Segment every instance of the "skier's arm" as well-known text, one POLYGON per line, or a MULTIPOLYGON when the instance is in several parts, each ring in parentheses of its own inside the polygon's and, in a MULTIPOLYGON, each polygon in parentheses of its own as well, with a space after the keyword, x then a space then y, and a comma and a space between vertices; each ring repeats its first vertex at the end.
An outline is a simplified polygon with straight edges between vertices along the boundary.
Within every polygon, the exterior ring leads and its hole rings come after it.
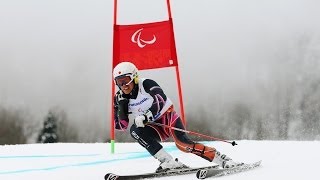
POLYGON ((114 97, 114 115, 115 129, 123 130, 127 129, 129 123, 128 112, 128 104, 129 100, 125 98, 123 98, 119 90, 114 97))
POLYGON ((149 109, 154 117, 155 116, 161 111, 165 104, 167 99, 167 97, 164 93, 161 87, 154 81, 150 79, 147 79, 143 81, 143 85, 146 92, 150 94, 153 98, 153 103, 151 107, 149 109))

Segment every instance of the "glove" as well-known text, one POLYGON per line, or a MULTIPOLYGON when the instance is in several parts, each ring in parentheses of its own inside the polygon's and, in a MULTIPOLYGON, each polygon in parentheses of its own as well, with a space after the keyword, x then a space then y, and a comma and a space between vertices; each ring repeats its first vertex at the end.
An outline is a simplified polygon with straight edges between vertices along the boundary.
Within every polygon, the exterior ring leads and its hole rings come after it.
POLYGON ((117 95, 117 99, 118 109, 117 114, 119 119, 128 119, 128 109, 129 99, 125 98, 124 95, 126 95, 121 92, 123 91, 120 91, 117 95))
POLYGON ((143 127, 141 128, 145 127, 145 123, 146 124, 149 122, 154 120, 152 113, 149 109, 147 112, 141 115, 138 115, 134 120, 134 125, 135 123, 136 127, 140 128, 138 127, 143 127))
POLYGON ((130 96, 125 94, 120 90, 117 94, 117 100, 118 104, 124 104, 125 103, 127 105, 129 101, 128 96, 130 96))
POLYGON ((115 129, 117 129, 123 131, 127 129, 129 123, 128 120, 118 120, 120 121, 116 121, 115 124, 115 129))

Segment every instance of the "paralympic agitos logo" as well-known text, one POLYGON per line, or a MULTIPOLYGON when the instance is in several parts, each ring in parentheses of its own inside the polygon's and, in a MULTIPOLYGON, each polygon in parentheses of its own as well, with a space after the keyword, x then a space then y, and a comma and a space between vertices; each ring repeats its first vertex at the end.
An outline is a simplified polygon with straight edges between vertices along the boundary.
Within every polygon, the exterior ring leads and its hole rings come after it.
POLYGON ((153 38, 150 40, 145 40, 141 38, 141 35, 143 28, 141 28, 134 32, 131 38, 131 40, 134 44, 135 43, 141 48, 145 47, 148 43, 148 45, 155 43, 156 41, 156 37, 153 33, 153 38))

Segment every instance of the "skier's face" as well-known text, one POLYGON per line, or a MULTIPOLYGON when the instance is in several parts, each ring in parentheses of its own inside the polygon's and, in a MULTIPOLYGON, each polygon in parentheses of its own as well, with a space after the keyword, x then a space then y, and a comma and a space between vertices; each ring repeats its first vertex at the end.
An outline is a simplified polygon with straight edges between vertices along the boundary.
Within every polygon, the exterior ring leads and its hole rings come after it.
POLYGON ((125 77, 121 77, 117 79, 116 80, 116 84, 120 87, 124 94, 129 94, 132 90, 134 87, 134 83, 132 79, 128 76, 123 76, 125 77))

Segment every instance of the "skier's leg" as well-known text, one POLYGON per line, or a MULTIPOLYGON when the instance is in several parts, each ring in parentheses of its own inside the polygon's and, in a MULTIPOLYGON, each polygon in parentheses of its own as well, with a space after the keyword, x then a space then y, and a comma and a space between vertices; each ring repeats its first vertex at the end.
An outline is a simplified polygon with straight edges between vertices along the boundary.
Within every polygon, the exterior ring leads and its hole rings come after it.
MULTIPOLYGON (((195 142, 190 139, 185 132, 178 131, 171 129, 170 130, 170 131, 177 147, 179 149, 184 152, 191 153, 192 153, 205 159, 211 162, 214 158, 215 154, 215 149, 211 147, 207 146, 203 145, 205 144, 195 142)), ((181 129, 185 129, 180 117, 179 117, 170 125, 172 126, 181 129)))
POLYGON ((133 124, 130 129, 130 133, 132 137, 133 138, 142 146, 153 156, 161 149, 164 147, 159 143, 161 139, 160 138, 157 132, 152 128, 148 126, 146 126, 143 128, 138 128, 133 124))
MULTIPOLYGON (((224 168, 227 168, 235 166, 242 163, 237 163, 235 162, 230 158, 223 154, 222 154, 214 148, 212 147, 206 146, 203 144, 195 142, 191 140, 190 139, 185 132, 178 131, 171 129, 170 130, 170 131, 175 142, 177 147, 183 152, 192 153, 205 159, 211 162, 213 161, 219 165, 224 168)), ((167 118, 170 118, 171 126, 181 129, 185 129, 185 128, 179 116, 173 111, 167 118)))
POLYGON ((157 169, 156 171, 159 172, 166 169, 177 168, 186 167, 185 165, 180 162, 176 159, 173 158, 170 154, 165 151, 163 147, 159 142, 165 138, 161 129, 147 125, 143 128, 138 128, 134 125, 132 125, 130 129, 131 135, 137 142, 147 150, 152 156, 160 161, 160 165, 157 169))

